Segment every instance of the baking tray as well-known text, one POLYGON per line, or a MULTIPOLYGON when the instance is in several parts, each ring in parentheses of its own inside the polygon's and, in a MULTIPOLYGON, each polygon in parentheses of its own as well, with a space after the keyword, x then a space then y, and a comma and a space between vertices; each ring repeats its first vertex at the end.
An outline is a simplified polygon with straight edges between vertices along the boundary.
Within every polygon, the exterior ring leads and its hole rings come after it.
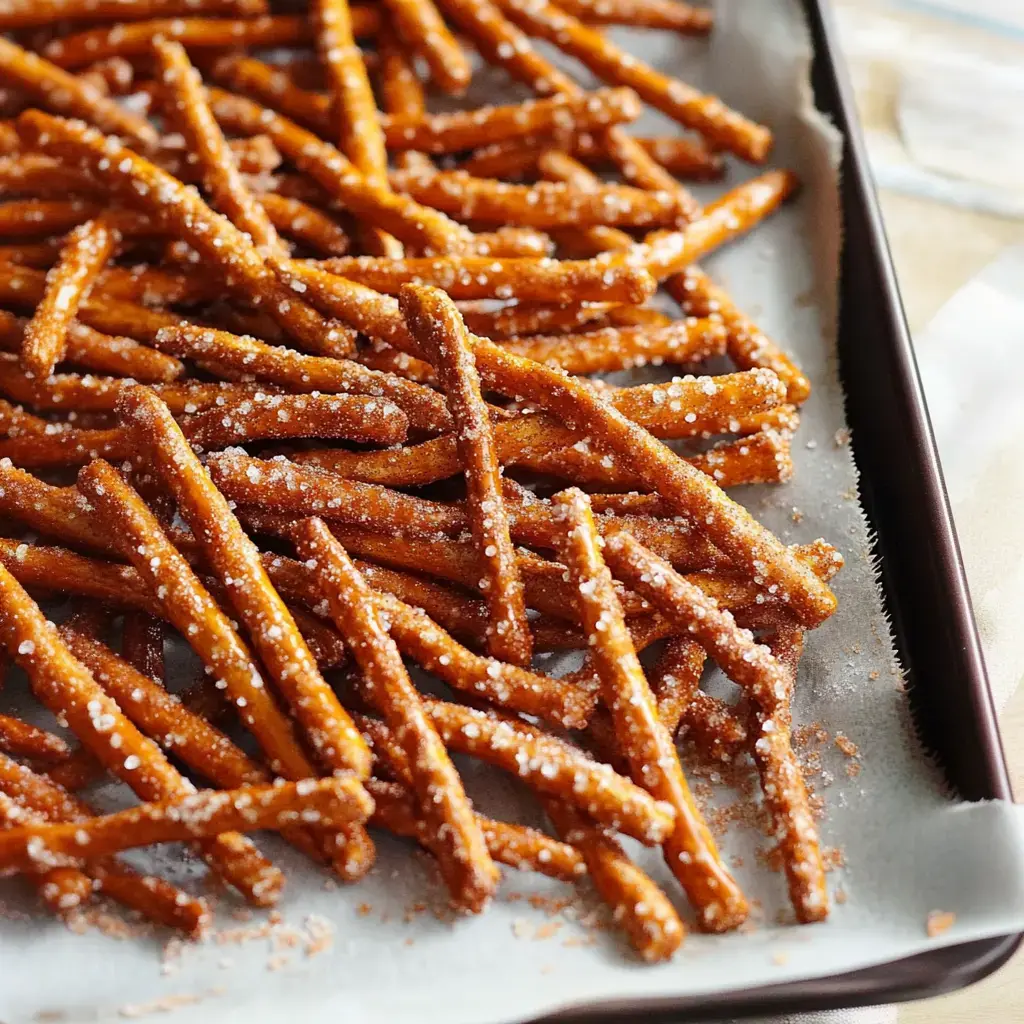
MULTIPOLYGON (((814 47, 811 79, 817 108, 832 120, 843 136, 840 194, 844 235, 840 261, 838 354, 854 459, 860 474, 861 502, 874 532, 874 549, 895 644, 904 668, 914 722, 923 745, 935 759, 953 795, 963 800, 1010 799, 1012 794, 994 708, 959 549, 921 383, 829 0, 801 0, 814 47)), ((680 1000, 656 1000, 578 1009, 544 1018, 549 1021, 611 1024, 642 1013, 651 1024, 744 1017, 875 1005, 932 997, 968 986, 994 972, 1014 954, 1024 937, 1022 933, 944 948, 869 969, 820 979, 680 1000)))

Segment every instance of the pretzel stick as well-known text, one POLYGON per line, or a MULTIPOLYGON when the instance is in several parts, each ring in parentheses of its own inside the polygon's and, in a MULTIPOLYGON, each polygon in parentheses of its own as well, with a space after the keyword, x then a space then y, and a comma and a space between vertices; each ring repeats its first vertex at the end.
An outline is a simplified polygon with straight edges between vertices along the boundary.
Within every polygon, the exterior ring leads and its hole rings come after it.
POLYGON ((185 418, 180 426, 194 448, 210 451, 251 440, 294 437, 343 438, 364 443, 389 445, 402 443, 406 435, 409 420, 400 409, 389 401, 354 395, 266 395, 242 402, 225 410, 216 408, 185 418))
POLYGON ((474 255, 496 257, 541 257, 550 256, 554 249, 554 244, 550 236, 540 230, 526 227, 501 226, 492 231, 476 232, 471 242, 471 250, 474 255))
POLYGON ((762 788, 773 818, 775 834, 778 836, 792 904, 801 923, 811 923, 826 919, 829 912, 828 894, 816 827, 808 802, 805 782, 791 744, 791 699, 799 661, 803 648, 803 632, 797 627, 792 626, 779 629, 767 638, 767 645, 786 673, 788 685, 773 707, 759 703, 754 710, 753 720, 760 734, 753 747, 753 755, 762 777, 762 788))
MULTIPOLYGON (((215 408, 182 419, 180 428, 196 451, 216 451, 230 445, 271 438, 314 437, 339 437, 374 443, 398 443, 404 438, 408 421, 397 407, 386 401, 352 395, 276 395, 259 395, 224 409, 215 408)), ((26 468, 68 465, 99 458, 115 462, 130 458, 135 450, 131 432, 122 427, 98 430, 74 429, 36 431, 0 441, 0 456, 26 468)))
MULTIPOLYGON (((87 868, 102 892, 127 906, 138 910, 147 918, 198 936, 205 928, 209 919, 209 912, 204 900, 193 898, 158 877, 140 875, 113 858, 104 858, 90 862, 87 868)), ((41 776, 7 758, 0 756, 0 790, 9 795, 21 808, 39 815, 43 820, 60 821, 75 821, 93 817, 93 812, 88 805, 67 793, 45 776, 41 776)))
MULTIPOLYGON (((563 881, 574 881, 586 874, 585 864, 574 848, 551 838, 535 829, 498 821, 477 814, 476 819, 486 842, 489 854, 496 861, 522 871, 535 871, 563 881)), ((401 785, 371 778, 365 785, 376 805, 369 823, 403 837, 414 839, 429 849, 433 849, 433 840, 420 817, 413 796, 401 785)))
POLYGON ((27 434, 37 434, 44 433, 50 425, 49 421, 42 419, 24 411, 23 407, 13 405, 4 401, 0 401, 0 429, 9 436, 17 436, 27 434))
POLYGON ((611 907, 614 919, 626 932, 633 947, 645 961, 652 962, 669 959, 679 947, 685 936, 685 928, 671 903, 661 890, 628 856, 617 841, 605 830, 589 822, 587 817, 574 808, 554 800, 546 800, 544 806, 558 833, 580 853, 586 865, 587 872, 599 894, 611 907))
POLYGON ((521 337, 502 343, 502 347, 518 355, 577 375, 611 372, 647 365, 689 365, 725 352, 727 334, 710 319, 697 320, 691 317, 662 328, 634 327, 618 328, 610 327, 578 334, 521 337))
MULTIPOLYGON (((580 95, 580 87, 533 48, 525 34, 509 20, 491 0, 442 0, 448 12, 472 37, 477 46, 489 62, 505 68, 511 75, 542 94, 555 93, 571 96, 580 95)), ((597 134, 601 144, 627 180, 643 188, 664 190, 676 194, 683 220, 692 220, 699 211, 699 204, 653 158, 620 127, 610 127, 597 134)))
POLYGON ((386 0, 385 4, 395 28, 404 43, 426 62, 433 82, 444 92, 457 95, 462 93, 470 83, 471 68, 458 42, 449 31, 432 0, 386 0))
POLYGON ((674 0, 557 0, 556 6, 579 20, 590 24, 623 25, 640 28, 665 29, 689 35, 706 35, 712 30, 713 18, 711 11, 674 0))
POLYGON ((298 719, 314 749, 331 769, 353 769, 363 776, 369 772, 369 755, 358 733, 332 691, 323 680, 288 611, 267 577, 255 546, 245 534, 228 505, 189 446, 165 405, 150 390, 134 387, 124 391, 118 409, 131 426, 169 490, 174 494, 180 510, 219 576, 233 580, 229 590, 232 603, 249 632, 256 649, 298 719))
POLYGON ((498 224, 514 223, 542 229, 576 226, 607 225, 640 228, 685 223, 685 210, 676 194, 665 191, 645 192, 624 185, 610 184, 585 192, 559 182, 540 182, 529 185, 508 184, 471 176, 461 171, 395 170, 389 177, 394 188, 421 203, 459 219, 498 224))
POLYGON ((611 713, 618 744, 634 775, 655 795, 676 809, 676 828, 665 844, 665 856, 671 870, 683 884, 705 930, 722 931, 737 927, 746 918, 748 907, 745 898, 719 857, 713 840, 694 803, 669 734, 657 716, 657 707, 636 656, 608 570, 598 548, 598 536, 585 494, 571 489, 555 499, 564 512, 568 531, 562 552, 569 570, 571 582, 579 591, 578 608, 588 635, 603 634, 603 641, 590 649, 602 686, 604 702, 611 713))
MULTIPOLYGON (((438 155, 465 151, 500 140, 518 139, 524 135, 558 131, 588 131, 635 120, 640 114, 641 108, 634 93, 627 89, 603 89, 590 93, 577 89, 574 94, 500 106, 486 106, 473 111, 457 111, 445 114, 385 115, 379 119, 388 150, 413 150, 438 155)), ((214 75, 220 81, 266 104, 323 135, 331 129, 330 101, 320 94, 299 89, 285 80, 282 72, 248 57, 230 57, 216 64, 214 75)))
POLYGON ((61 242, 56 240, 33 243, 26 243, 18 245, 0 245, 0 261, 26 266, 38 269, 47 269, 54 263, 61 248, 61 242))
MULTIPOLYGON (((98 640, 80 631, 73 619, 60 628, 61 636, 75 655, 88 667, 97 681, 125 710, 126 715, 167 750, 186 763, 189 768, 223 788, 230 788, 273 781, 268 772, 237 748, 226 735, 183 705, 179 699, 138 671, 98 640)), ((315 860, 322 860, 322 849, 307 831, 290 826, 281 833, 291 843, 315 860)), ((158 620, 151 620, 157 625, 162 627, 158 620)))
POLYGON ((45 200, 27 199, 0 204, 0 235, 7 237, 37 237, 64 233, 101 212, 98 205, 81 199, 59 200, 45 200))
MULTIPOLYGON (((96 375, 55 374, 43 381, 27 377, 13 356, 0 353, 0 391, 20 402, 42 409, 79 412, 112 412, 122 389, 130 381, 120 378, 103 377, 96 375)), ((154 390, 176 414, 198 411, 228 402, 232 403, 251 399, 254 395, 276 389, 241 383, 189 381, 178 384, 153 384, 154 390)))
POLYGON ((388 399, 398 405, 409 418, 410 425, 422 430, 434 432, 450 425, 450 419, 442 399, 428 389, 385 373, 375 372, 347 360, 308 356, 287 348, 271 346, 252 338, 238 336, 217 330, 182 324, 161 329, 152 341, 159 350, 192 359, 204 368, 223 376, 245 375, 299 392, 350 392, 388 399))
POLYGON ((771 131, 728 108, 716 97, 704 95, 677 79, 671 79, 611 43, 604 35, 543 0, 497 0, 505 14, 525 31, 546 40, 580 61, 595 74, 608 82, 633 88, 644 101, 684 126, 698 131, 711 143, 753 163, 760 163, 765 160, 772 143, 771 131))
POLYGON ((277 231, 307 247, 320 256, 341 257, 347 255, 351 244, 348 235, 340 225, 324 212, 300 200, 265 192, 259 198, 259 203, 277 231))
MULTIPOLYGON (((54 39, 44 49, 45 56, 62 68, 73 69, 115 56, 127 57, 149 55, 154 38, 161 37, 179 41, 187 48, 265 48, 304 45, 313 41, 313 30, 308 18, 303 15, 273 16, 248 19, 188 18, 158 19, 119 24, 111 28, 97 28, 54 39)), ((352 9, 353 31, 359 37, 373 35, 379 23, 379 13, 372 7, 365 6, 352 9)))
POLYGON ((359 257, 322 261, 319 265, 322 269, 379 291, 395 294, 407 283, 433 285, 442 289, 453 299, 503 298, 512 293, 522 300, 558 303, 578 301, 642 302, 651 297, 655 289, 653 278, 636 268, 610 267, 602 260, 568 261, 544 259, 461 256, 430 259, 389 260, 370 257, 359 257))
POLYGON ((228 830, 276 829, 302 821, 339 825, 365 820, 373 805, 355 777, 335 776, 331 778, 248 786, 233 790, 197 792, 78 822, 31 825, 0 831, 0 871, 31 870, 39 866, 58 866, 78 863, 84 858, 107 855, 131 848, 217 835, 228 830))
MULTIPOLYGON (((0 17, 0 31, 6 32, 16 29, 50 25, 62 21, 123 21, 127 19, 140 19, 158 16, 184 16, 195 10, 196 5, 188 0, 136 0, 130 6, 122 0, 106 0, 102 2, 83 0, 10 0, 0 17)), ((202 7, 205 13, 213 15, 232 15, 240 18, 267 13, 264 0, 203 0, 202 7)))
MULTIPOLYGON (((12 658, 27 672, 35 695, 54 713, 63 715, 76 735, 106 768, 146 799, 179 798, 188 794, 193 788, 166 760, 161 752, 128 721, 115 703, 99 688, 86 669, 74 659, 52 626, 10 573, 0 565, 0 635, 12 658)), ((273 904, 283 883, 283 875, 242 836, 229 832, 201 845, 206 862, 257 905, 273 904)))
POLYGON ((732 616, 677 574, 667 563, 647 551, 626 533, 616 533, 606 538, 606 552, 617 573, 659 607, 662 612, 685 627, 709 652, 728 674, 751 695, 757 709, 756 718, 761 734, 755 745, 755 759, 762 777, 762 787, 775 819, 785 832, 783 848, 787 856, 787 870, 795 909, 802 923, 824 919, 828 910, 817 838, 800 771, 789 743, 788 702, 793 686, 793 673, 776 661, 769 649, 753 641, 748 631, 738 629, 732 616))
POLYGON ((495 658, 522 666, 531 664, 532 644, 523 595, 501 491, 500 470, 490 424, 465 327, 457 310, 440 290, 412 285, 404 287, 399 301, 411 331, 431 355, 451 412, 466 482, 469 525, 481 557, 484 574, 481 583, 491 613, 487 633, 487 648, 495 658))
MULTIPOLYGON (((138 612, 130 612, 124 616, 122 631, 122 658, 143 676, 161 684, 165 681, 164 647, 166 636, 165 626, 159 618, 138 612)), ((122 706, 126 703, 120 699, 122 706)))
POLYGON ((239 230, 248 234, 256 246, 268 252, 284 255, 284 249, 265 210, 252 196, 245 184, 223 135, 207 104, 199 73, 192 66, 184 47, 179 43, 157 38, 154 43, 160 80, 166 91, 174 123, 185 137, 190 154, 195 156, 204 186, 211 197, 212 205, 226 216, 239 230))
POLYGON ((419 695, 409 679, 396 646, 383 627, 373 605, 371 592, 343 549, 321 520, 309 519, 295 529, 295 543, 303 557, 316 563, 321 588, 334 621, 364 674, 362 690, 391 726, 412 767, 412 785, 428 828, 437 833, 433 845, 455 905, 472 912, 480 912, 492 896, 499 878, 459 777, 420 702, 419 695))
POLYGON ((58 736, 6 715, 0 714, 0 749, 15 756, 39 759, 44 761, 63 760, 71 753, 66 743, 58 736))
POLYGON ((404 196, 397 195, 359 174, 348 160, 335 148, 291 121, 247 99, 213 88, 207 92, 214 115, 223 126, 235 132, 248 135, 267 134, 280 151, 344 207, 367 222, 380 227, 418 249, 436 252, 459 251, 467 241, 465 230, 436 210, 424 207, 404 196))
POLYGON ((673 816, 665 804, 655 801, 644 791, 603 764, 593 761, 576 747, 519 721, 424 697, 423 703, 434 726, 450 750, 476 757, 514 774, 537 792, 550 795, 578 807, 594 819, 633 837, 648 845, 658 845, 672 828, 673 816))
MULTIPOLYGON (((580 728, 586 724, 594 705, 594 694, 586 689, 512 665, 476 655, 458 643, 423 611, 406 603, 390 593, 374 592, 373 597, 379 612, 386 617, 392 638, 403 653, 455 689, 510 710, 532 715, 566 728, 580 728)), ((320 591, 305 566, 279 556, 265 556, 264 563, 275 585, 290 598, 312 606, 320 591)), ((290 527, 283 523, 278 533, 290 533, 290 527)), ((375 567, 367 567, 371 579, 375 567)))
POLYGON ((700 217, 681 231, 654 232, 630 253, 624 254, 622 258, 629 263, 639 261, 660 281, 664 281, 721 246, 753 228, 776 209, 797 190, 797 177, 790 171, 769 171, 738 186, 708 205, 700 217))
MULTIPOLYGON (((27 878, 50 909, 60 917, 65 917, 73 910, 89 902, 93 893, 93 880, 82 872, 72 868, 62 867, 46 869, 42 868, 26 871, 27 878)), ((0 828, 11 828, 30 823, 35 824, 43 823, 45 819, 33 812, 25 809, 0 790, 0 828)))
MULTIPOLYGON (((719 180, 725 172, 725 165, 721 154, 709 148, 699 140, 675 135, 649 137, 634 137, 635 143, 673 177, 701 181, 719 180)), ((572 145, 572 155, 583 162, 603 166, 609 163, 606 151, 599 143, 599 139, 584 133, 576 136, 572 145)))
POLYGON ((460 308, 467 326, 473 333, 493 340, 502 340, 547 333, 571 333, 603 317, 608 308, 605 304, 574 306, 550 306, 527 303, 508 306, 498 310, 469 308, 469 304, 461 303, 460 308))
MULTIPOLYGON (((174 380, 184 375, 185 369, 181 362, 124 337, 112 337, 81 323, 73 322, 69 325, 66 339, 67 347, 64 357, 67 362, 86 369, 129 377, 144 383, 174 380)), ((20 351, 26 321, 0 310, 0 348, 9 351, 20 351)))
POLYGON ((80 488, 114 527, 113 535, 124 539, 124 549, 154 595, 162 595, 151 604, 177 628, 224 687, 246 726, 262 746, 274 771, 290 778, 309 776, 309 764, 295 740, 290 723, 278 709, 262 681, 253 660, 229 622, 191 570, 187 562, 167 538, 153 515, 114 472, 97 463, 80 474, 80 488))
POLYGON ((667 289, 687 314, 719 317, 726 328, 728 354, 735 364, 743 370, 757 366, 772 369, 786 385, 788 402, 799 405, 810 395, 810 382, 792 359, 773 342, 744 314, 736 306, 726 291, 714 284, 708 276, 696 266, 690 266, 678 277, 670 278, 666 283, 667 289))
MULTIPOLYGON (((426 114, 426 100, 424 87, 418 76, 413 57, 389 26, 383 26, 377 40, 377 49, 380 60, 378 72, 378 86, 384 110, 390 114, 405 118, 421 120, 426 114)), ((397 165, 405 169, 432 166, 428 157, 421 153, 406 150, 397 156, 397 165)), ((460 74, 457 64, 452 63, 453 73, 456 77, 460 74)), ((405 0, 396 0, 400 6, 405 0)), ((459 46, 460 57, 463 52, 459 46)))
POLYGON ((153 149, 157 143, 157 134, 147 121, 123 109, 93 86, 41 57, 5 38, 0 38, 0 78, 19 89, 37 103, 61 114, 85 119, 109 134, 123 136, 145 150, 153 149))
POLYGON ((211 211, 201 199, 157 167, 84 126, 48 116, 37 111, 28 111, 18 119, 18 131, 35 147, 83 166, 97 179, 184 238, 208 263, 219 268, 233 288, 254 305, 264 305, 279 324, 304 344, 320 352, 337 352, 347 336, 299 300, 299 296, 279 283, 246 237, 225 219, 211 211))
MULTIPOLYGON (((267 690, 252 659, 231 624, 194 575, 185 560, 169 542, 152 514, 110 467, 97 461, 80 474, 80 485, 108 518, 117 523, 118 536, 126 538, 126 551, 158 597, 163 612, 213 671, 218 687, 224 687, 245 725, 262 746, 273 771, 290 778, 306 778, 315 772, 294 736, 290 721, 284 716, 267 690)), ((345 841, 325 848, 339 874, 345 878, 357 878, 372 864, 373 848, 358 830, 344 832, 345 841)))
MULTIPOLYGON (((389 190, 387 179, 387 155, 382 128, 364 60, 355 42, 349 0, 313 0, 311 13, 316 26, 317 49, 326 73, 330 108, 330 123, 340 151, 346 154, 356 168, 366 179, 385 191, 389 190)), ((403 251, 400 241, 382 232, 371 229, 365 234, 372 251, 391 257, 400 257, 403 251)))
POLYGON ((52 271, 47 276, 46 289, 39 305, 25 329, 21 352, 21 363, 27 371, 44 378, 53 373, 56 364, 62 361, 67 350, 67 335, 81 303, 88 294, 96 278, 115 250, 118 237, 102 220, 88 221, 71 232, 52 271))
POLYGON ((25 587, 57 594, 68 592, 96 598, 119 607, 129 607, 147 610, 159 610, 156 604, 145 591, 137 574, 130 567, 101 562, 62 549, 34 545, 30 546, 12 540, 0 540, 0 560, 25 587))

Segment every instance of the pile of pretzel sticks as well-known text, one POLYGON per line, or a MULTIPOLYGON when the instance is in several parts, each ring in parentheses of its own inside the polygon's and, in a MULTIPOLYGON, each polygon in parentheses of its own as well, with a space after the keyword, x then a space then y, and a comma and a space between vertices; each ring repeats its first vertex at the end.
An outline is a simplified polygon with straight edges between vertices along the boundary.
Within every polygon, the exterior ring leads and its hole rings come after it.
POLYGON ((644 959, 671 957, 686 931, 673 901, 627 856, 615 833, 661 849, 702 930, 735 930, 750 910, 690 792, 675 742, 684 735, 701 758, 755 765, 797 920, 822 921, 829 907, 815 827, 790 741, 790 707, 804 635, 836 607, 828 582, 843 560, 825 541, 787 548, 725 493, 731 486, 785 482, 806 376, 696 264, 773 212, 796 187, 791 173, 768 170, 701 209, 683 181, 722 177, 724 153, 761 164, 772 144, 769 130, 613 45, 602 26, 617 23, 703 35, 710 16, 675 0, 399 0, 363 7, 327 0, 282 14, 259 0, 12 0, 0 11, 2 102, 0 177, 0 516, 0 639, 39 701, 78 742, 0 715, 0 869, 21 874, 59 914, 101 893, 158 921, 197 934, 208 919, 203 900, 133 870, 115 856, 125 848, 182 839, 247 900, 265 907, 279 898, 283 873, 242 833, 269 828, 347 882, 360 879, 375 859, 369 827, 408 837, 432 853, 455 908, 481 912, 499 885, 499 864, 594 886, 644 959), (508 771, 538 795, 552 834, 486 818, 473 810, 450 756, 454 751, 508 771), (470 84, 473 51, 537 93, 530 101, 436 115, 426 111, 427 88, 458 95, 470 84), (113 776, 143 802, 115 815, 98 815, 77 791, 113 776), (676 120, 688 134, 640 139, 625 130, 646 103, 676 120), (614 388, 595 375, 649 364, 681 371, 663 382, 614 388), (199 657, 199 678, 166 680, 163 649, 175 636, 199 657), (584 656, 580 670, 558 679, 534 668, 535 653, 576 649, 584 656), (743 691, 732 706, 700 689, 708 658, 743 691), (553 46, 605 82, 587 92, 549 59, 553 46), (29 594, 72 599, 71 615, 55 628, 29 594), (647 304, 661 286, 681 311, 675 319, 647 304), (701 362, 725 356, 735 372, 698 376, 701 362), (427 694, 409 679, 407 660, 438 682, 427 694), (267 47, 289 47, 291 61, 267 64, 267 47), (243 731, 257 743, 256 757, 237 745, 243 731), (666 441, 701 442, 682 454, 666 441))

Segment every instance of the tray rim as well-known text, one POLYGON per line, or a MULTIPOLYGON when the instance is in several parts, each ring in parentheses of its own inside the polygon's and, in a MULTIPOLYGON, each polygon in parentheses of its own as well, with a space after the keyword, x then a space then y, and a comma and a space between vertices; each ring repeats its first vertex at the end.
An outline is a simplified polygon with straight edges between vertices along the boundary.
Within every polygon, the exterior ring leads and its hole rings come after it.
MULTIPOLYGON (((799 0, 810 29, 815 57, 815 99, 818 109, 831 118, 843 136, 843 164, 840 188, 845 198, 855 194, 871 248, 857 256, 873 262, 885 288, 873 298, 884 312, 894 356, 908 397, 905 411, 913 432, 919 470, 939 543, 936 551, 951 595, 951 616, 956 622, 968 665, 970 703, 976 717, 983 761, 978 770, 986 790, 980 798, 1011 799, 1012 793, 998 723, 938 454, 865 145, 830 0, 799 0)), ((820 979, 744 989, 696 999, 634 1001, 627 1005, 576 1008, 540 1018, 544 1021, 613 1024, 641 1011, 649 1024, 666 1024, 841 1009, 912 1001, 954 992, 983 980, 1004 965, 1024 942, 1023 932, 941 948, 871 968, 820 979)), ((840 273, 846 274, 848 250, 844 236, 840 273)), ((840 307, 840 322, 848 314, 840 307)))

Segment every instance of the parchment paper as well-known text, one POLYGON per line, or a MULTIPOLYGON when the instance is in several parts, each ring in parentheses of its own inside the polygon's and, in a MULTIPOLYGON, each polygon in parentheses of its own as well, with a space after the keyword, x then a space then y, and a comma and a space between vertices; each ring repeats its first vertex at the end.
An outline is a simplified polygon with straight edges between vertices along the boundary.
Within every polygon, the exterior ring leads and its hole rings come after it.
MULTIPOLYGON (((855 760, 822 743, 822 773, 813 781, 826 806, 822 843, 841 852, 842 866, 829 877, 837 903, 828 923, 807 928, 776 922, 789 920, 783 879, 757 857, 765 837, 737 825, 723 844, 747 893, 760 901, 755 930, 718 938, 692 934, 674 962, 654 968, 638 964, 612 929, 596 930, 594 903, 552 914, 552 901, 571 895, 567 886, 510 871, 495 905, 481 917, 452 921, 431 911, 444 900, 424 858, 381 836, 378 867, 355 888, 337 887, 272 838, 264 844, 289 874, 282 923, 268 925, 268 937, 235 943, 223 928, 249 928, 222 911, 219 937, 161 957, 165 936, 117 941, 92 932, 78 936, 35 912, 29 919, 0 921, 0 1021, 90 1021, 175 1007, 181 1021, 399 1022, 500 1024, 568 1007, 623 1000, 633 1004, 835 974, 900 958, 931 947, 1024 929, 1021 825, 1013 808, 996 805, 954 806, 915 739, 874 576, 844 427, 833 345, 838 244, 837 137, 809 103, 809 43, 797 6, 789 0, 732 1, 718 6, 719 25, 711 47, 658 34, 620 34, 640 56, 707 86, 776 130, 776 163, 796 168, 806 185, 801 198, 747 239, 710 260, 708 265, 766 330, 792 348, 815 385, 795 446, 796 476, 792 484, 742 494, 755 513, 792 543, 825 536, 843 549, 848 564, 835 583, 841 608, 831 621, 809 636, 798 687, 797 721, 822 723, 830 738, 841 732, 858 746, 855 760), (929 939, 924 922, 934 910, 953 912, 955 924, 929 939), (333 928, 333 947, 311 956, 327 928, 333 928)), ((469 786, 483 810, 512 820, 533 821, 533 804, 512 782, 467 763, 469 786)), ((168 876, 196 886, 203 869, 183 864, 179 850, 170 847, 140 859, 168 876)), ((628 845, 690 915, 658 857, 628 845)), ((17 883, 3 883, 8 911, 33 907, 17 883)), ((99 797, 114 807, 124 797, 107 790, 99 797)))

